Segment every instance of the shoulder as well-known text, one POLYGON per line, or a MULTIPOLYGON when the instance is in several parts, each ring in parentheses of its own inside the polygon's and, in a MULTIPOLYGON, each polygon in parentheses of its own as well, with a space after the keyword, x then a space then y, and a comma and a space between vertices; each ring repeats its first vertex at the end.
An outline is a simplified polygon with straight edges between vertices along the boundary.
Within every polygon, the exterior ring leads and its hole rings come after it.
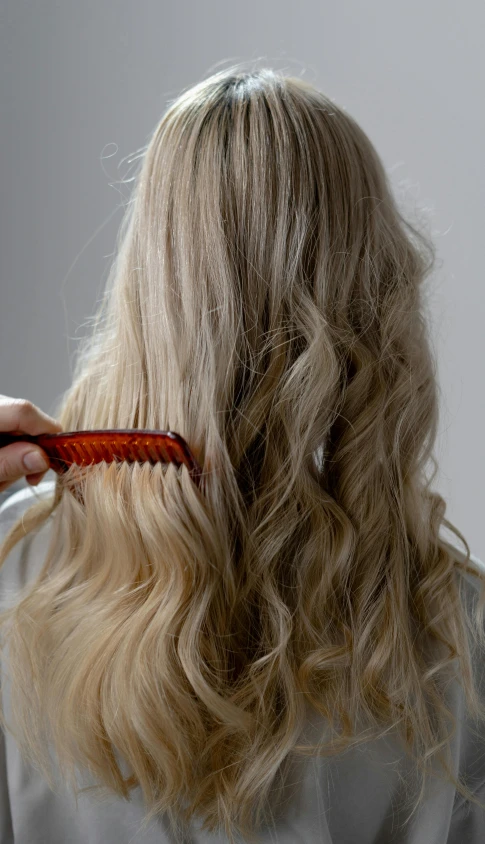
MULTIPOLYGON (((37 570, 45 558, 52 519, 50 517, 35 534, 30 533, 26 535, 12 547, 0 567, 0 603, 2 609, 9 605, 10 600, 15 600, 19 589, 23 588, 27 581, 37 570)), ((18 490, 7 497, 0 506, 0 551, 2 548, 3 542, 12 527, 35 502, 51 497, 55 492, 55 481, 48 481, 44 480, 35 487, 28 487, 18 490)))
MULTIPOLYGON (((481 593, 483 581, 485 577, 485 562, 479 557, 472 553, 470 548, 470 557, 467 564, 469 570, 467 571, 457 567, 457 571, 460 577, 464 582, 468 592, 473 598, 475 592, 481 593)), ((443 525, 440 530, 440 537, 444 543, 448 546, 454 557, 458 562, 465 563, 467 555, 463 545, 455 534, 443 525)))
POLYGON ((55 480, 44 480, 35 487, 27 486, 7 496, 0 506, 0 542, 13 524, 35 501, 50 497, 54 494, 55 486, 55 480))
POLYGON ((29 486, 16 491, 7 497, 0 506, 0 516, 8 509, 12 507, 17 507, 24 502, 26 507, 39 495, 44 496, 54 490, 55 485, 55 481, 43 481, 35 487, 29 486))
POLYGON ((55 486, 55 481, 51 480, 47 480, 40 483, 35 487, 28 486, 17 491, 8 496, 0 506, 0 517, 4 516, 8 513, 9 517, 13 513, 17 513, 19 510, 26 509, 36 500, 40 497, 48 497, 54 492, 55 486))

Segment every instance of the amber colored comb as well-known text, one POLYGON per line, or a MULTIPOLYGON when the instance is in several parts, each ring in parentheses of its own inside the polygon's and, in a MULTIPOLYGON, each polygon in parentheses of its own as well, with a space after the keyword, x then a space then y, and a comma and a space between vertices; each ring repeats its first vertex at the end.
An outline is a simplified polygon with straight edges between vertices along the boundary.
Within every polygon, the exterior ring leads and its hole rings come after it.
POLYGON ((8 434, 0 433, 0 448, 14 442, 20 441, 34 443, 44 450, 50 461, 50 467, 58 474, 64 473, 72 463, 81 466, 87 466, 104 461, 109 463, 116 459, 129 462, 172 463, 178 466, 182 464, 186 465, 195 483, 200 487, 201 469, 185 440, 179 434, 169 431, 158 431, 142 429, 106 429, 45 434, 35 436, 24 434, 8 434))

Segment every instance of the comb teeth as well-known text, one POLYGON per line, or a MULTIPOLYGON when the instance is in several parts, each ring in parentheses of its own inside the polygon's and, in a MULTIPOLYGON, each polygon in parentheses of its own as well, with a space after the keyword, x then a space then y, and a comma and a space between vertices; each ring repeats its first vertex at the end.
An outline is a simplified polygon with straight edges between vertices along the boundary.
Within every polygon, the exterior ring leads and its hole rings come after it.
POLYGON ((157 462, 160 458, 159 459, 159 454, 155 443, 146 442, 145 448, 148 454, 150 459, 154 462, 157 462))
POLYGON ((145 447, 143 443, 138 446, 138 450, 142 460, 149 462, 151 462, 151 459, 147 452, 145 447))
POLYGON ((201 480, 201 469, 185 440, 182 436, 170 431, 157 431, 142 429, 105 429, 83 431, 65 432, 54 434, 43 434, 36 436, 25 435, 17 436, 0 432, 0 447, 21 440, 37 443, 44 450, 51 461, 51 466, 56 472, 61 473, 72 464, 87 466, 104 461, 108 463, 117 460, 132 462, 171 462, 178 466, 184 464, 188 469, 194 481, 199 485, 201 480))
POLYGON ((199 466, 183 437, 170 431, 148 431, 135 429, 129 430, 95 431, 78 431, 67 433, 41 435, 36 439, 51 459, 63 461, 67 465, 74 463, 80 466, 87 466, 104 461, 109 464, 114 460, 125 460, 129 463, 140 462, 159 463, 157 462, 172 463, 178 466, 182 463, 186 465, 194 479, 198 481, 201 471, 199 466))

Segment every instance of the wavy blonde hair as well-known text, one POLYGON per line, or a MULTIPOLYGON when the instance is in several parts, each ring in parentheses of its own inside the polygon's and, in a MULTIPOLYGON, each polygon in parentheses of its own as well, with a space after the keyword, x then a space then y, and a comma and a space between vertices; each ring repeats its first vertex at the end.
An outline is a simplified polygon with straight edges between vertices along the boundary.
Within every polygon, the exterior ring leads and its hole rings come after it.
POLYGON ((149 819, 165 812, 175 826, 200 815, 206 829, 253 836, 271 807, 273 785, 293 755, 333 755, 396 728, 423 779, 417 809, 435 756, 462 796, 480 802, 453 774, 443 753, 448 743, 445 685, 452 671, 463 680, 469 712, 485 720, 472 669, 470 638, 483 648, 484 577, 479 607, 472 623, 461 600, 457 569, 470 571, 468 543, 444 516, 446 505, 425 474, 437 431, 438 387, 423 306, 423 282, 436 262, 432 240, 399 211, 382 164, 366 134, 346 112, 308 83, 266 68, 248 72, 239 64, 209 77, 171 102, 143 152, 107 286, 90 333, 80 350, 73 382, 55 413, 65 430, 134 427, 176 431, 186 439, 204 469, 202 490, 194 485, 185 466, 104 463, 57 477, 54 496, 34 504, 10 531, 1 549, 0 564, 17 542, 51 518, 51 542, 41 571, 0 618, 3 643, 8 643, 12 709, 19 746, 54 786, 48 742, 52 740, 61 774, 76 792, 75 767, 89 769, 101 790, 125 798, 140 785, 149 819), (318 745, 297 744, 309 707, 322 715, 329 731, 318 745), (442 524, 452 529, 468 549, 465 561, 438 535, 442 524), (130 766, 125 778, 117 754, 130 766))

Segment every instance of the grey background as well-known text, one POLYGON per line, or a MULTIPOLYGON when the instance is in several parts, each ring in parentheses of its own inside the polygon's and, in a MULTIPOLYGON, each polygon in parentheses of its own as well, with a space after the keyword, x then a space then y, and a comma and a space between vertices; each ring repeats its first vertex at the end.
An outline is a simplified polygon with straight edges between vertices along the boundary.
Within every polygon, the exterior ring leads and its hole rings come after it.
POLYGON ((429 305, 442 394, 441 423, 436 452, 441 469, 433 484, 448 501, 447 515, 467 537, 473 553, 485 560, 484 430, 485 414, 484 360, 485 290, 483 274, 485 129, 483 35, 485 8, 480 0, 393 3, 388 0, 284 3, 280 0, 237 3, 80 0, 2 0, 0 15, 0 393, 30 399, 50 414, 55 400, 70 383, 72 355, 105 282, 129 185, 119 184, 129 173, 125 158, 144 145, 171 98, 206 75, 236 60, 253 60, 307 78, 350 112, 370 135, 407 206, 426 208, 439 259, 430 289, 429 305))

